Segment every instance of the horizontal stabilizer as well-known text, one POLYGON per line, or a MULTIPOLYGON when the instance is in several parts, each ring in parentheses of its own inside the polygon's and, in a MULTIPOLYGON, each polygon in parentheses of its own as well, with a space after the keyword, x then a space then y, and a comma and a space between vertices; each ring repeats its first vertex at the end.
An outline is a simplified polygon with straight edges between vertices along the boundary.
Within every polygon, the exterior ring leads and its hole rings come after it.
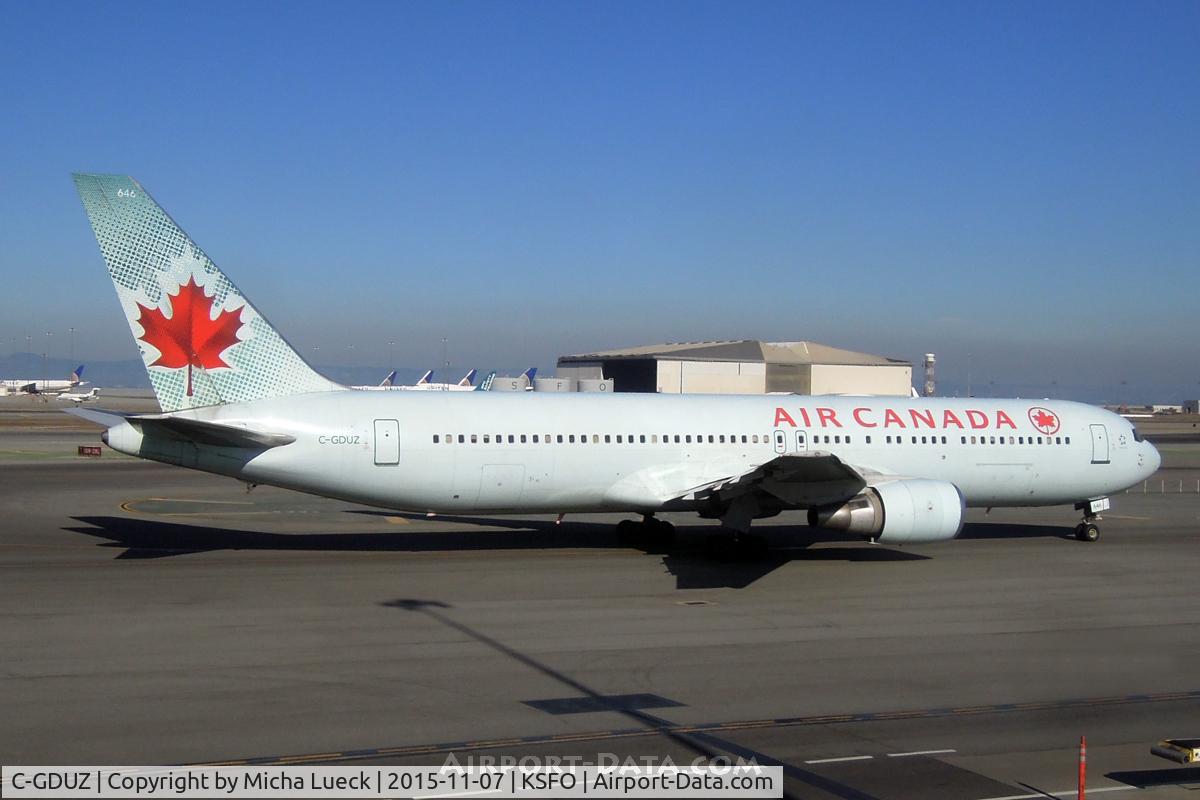
POLYGON ((265 449, 286 445, 296 441, 295 437, 290 435, 256 431, 240 427, 174 416, 149 415, 130 417, 125 420, 138 428, 146 435, 180 439, 206 445, 255 449, 265 449))
POLYGON ((82 418, 107 428, 116 426, 127 420, 130 415, 121 412, 92 408, 69 408, 61 410, 65 413, 82 418))
POLYGON ((260 450, 286 445, 296 441, 295 437, 290 435, 258 431, 236 426, 168 415, 135 415, 99 409, 71 408, 63 411, 109 428, 128 423, 145 435, 186 441, 213 446, 242 448, 260 450))

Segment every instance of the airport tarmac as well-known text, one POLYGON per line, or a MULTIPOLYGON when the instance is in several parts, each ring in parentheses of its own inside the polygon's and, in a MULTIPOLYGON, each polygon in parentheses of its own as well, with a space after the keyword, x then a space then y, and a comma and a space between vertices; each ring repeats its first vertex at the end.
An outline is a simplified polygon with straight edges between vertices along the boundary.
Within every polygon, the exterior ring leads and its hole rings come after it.
POLYGON ((708 556, 704 543, 714 524, 678 516, 679 540, 663 553, 617 542, 611 526, 619 517, 465 519, 399 514, 262 487, 117 456, 78 458, 75 446, 97 442, 97 431, 74 419, 0 414, 0 671, 0 762, 11 764, 128 764, 216 762, 437 764, 524 755, 610 759, 741 757, 784 766, 788 796, 806 798, 1036 798, 1074 790, 1078 737, 1088 736, 1090 792, 1155 798, 1195 796, 1200 769, 1177 766, 1148 754, 1157 739, 1200 735, 1200 492, 1200 444, 1165 444, 1165 469, 1140 491, 1117 496, 1095 545, 1071 539, 1072 509, 972 511, 962 538, 948 544, 901 548, 816 537, 791 513, 756 525, 772 546, 766 559, 728 563, 708 556))

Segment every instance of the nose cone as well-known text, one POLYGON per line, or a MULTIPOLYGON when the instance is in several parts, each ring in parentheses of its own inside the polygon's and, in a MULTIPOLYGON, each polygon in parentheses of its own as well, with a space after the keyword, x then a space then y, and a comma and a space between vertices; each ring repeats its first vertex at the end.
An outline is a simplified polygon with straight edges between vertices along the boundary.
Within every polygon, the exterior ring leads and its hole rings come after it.
POLYGON ((1153 445, 1148 442, 1143 442, 1142 444, 1144 451, 1144 479, 1149 477, 1159 470, 1162 461, 1160 453, 1153 445))

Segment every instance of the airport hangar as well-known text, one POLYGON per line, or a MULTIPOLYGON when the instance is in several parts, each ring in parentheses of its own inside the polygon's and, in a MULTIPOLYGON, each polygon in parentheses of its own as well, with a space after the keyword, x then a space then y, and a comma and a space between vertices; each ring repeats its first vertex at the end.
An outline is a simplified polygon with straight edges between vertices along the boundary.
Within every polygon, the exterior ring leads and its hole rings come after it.
POLYGON ((557 364, 557 378, 581 385, 587 381, 610 380, 614 391, 713 394, 759 394, 770 393, 886 395, 909 396, 912 391, 912 364, 906 361, 841 349, 809 341, 773 342, 741 340, 659 344, 559 357, 557 364))

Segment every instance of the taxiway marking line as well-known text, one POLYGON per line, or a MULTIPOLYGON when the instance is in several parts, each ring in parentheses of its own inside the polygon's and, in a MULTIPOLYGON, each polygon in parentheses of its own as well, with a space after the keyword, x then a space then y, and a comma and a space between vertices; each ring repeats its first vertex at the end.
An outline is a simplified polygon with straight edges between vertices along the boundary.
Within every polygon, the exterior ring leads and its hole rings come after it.
POLYGON ((853 756, 820 759, 806 760, 803 763, 810 765, 835 763, 871 760, 875 756, 867 755, 853 756))
POLYGON ((956 749, 937 749, 935 750, 929 750, 893 753, 888 753, 887 757, 892 758, 945 754, 957 753, 956 749))

